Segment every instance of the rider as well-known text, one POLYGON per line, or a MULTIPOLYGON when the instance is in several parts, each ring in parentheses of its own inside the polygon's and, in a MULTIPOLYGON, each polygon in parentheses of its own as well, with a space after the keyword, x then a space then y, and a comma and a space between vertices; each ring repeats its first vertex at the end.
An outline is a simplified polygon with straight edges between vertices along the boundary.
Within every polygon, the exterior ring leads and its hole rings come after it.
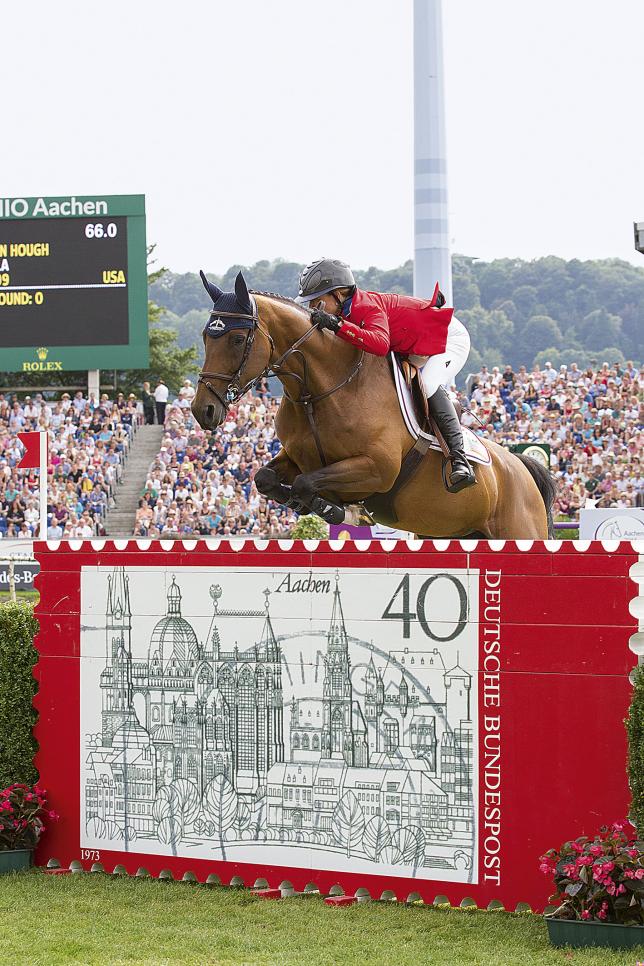
POLYGON ((367 292, 358 288, 349 264, 333 259, 321 259, 307 266, 301 273, 297 301, 312 308, 312 320, 320 329, 328 328, 344 340, 371 353, 383 356, 392 351, 409 357, 410 361, 422 368, 422 379, 430 411, 449 449, 451 465, 448 490, 455 493, 477 481, 465 454, 462 430, 453 404, 446 390, 465 363, 470 350, 470 339, 466 329, 453 315, 453 309, 445 306, 445 300, 437 285, 432 300, 423 300, 402 295, 367 292))

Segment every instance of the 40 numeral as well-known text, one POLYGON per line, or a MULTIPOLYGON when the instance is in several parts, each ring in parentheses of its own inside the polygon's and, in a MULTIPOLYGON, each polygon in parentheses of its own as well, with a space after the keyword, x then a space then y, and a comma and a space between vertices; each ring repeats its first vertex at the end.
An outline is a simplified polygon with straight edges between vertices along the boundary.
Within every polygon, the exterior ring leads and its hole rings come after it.
POLYGON ((382 615, 382 619, 403 621, 403 638, 410 638, 412 620, 417 620, 426 636, 437 642, 450 642, 460 635, 464 628, 467 620, 467 594, 462 582, 452 575, 446 573, 431 575, 421 586, 417 594, 415 611, 410 610, 410 575, 406 573, 398 586, 382 615), (426 603, 427 593, 436 580, 447 580, 455 587, 458 593, 459 605, 459 616, 455 629, 444 637, 433 632, 429 624, 426 603), (396 603, 398 596, 402 594, 402 610, 395 612, 391 609, 395 603, 398 608, 401 602, 396 603))

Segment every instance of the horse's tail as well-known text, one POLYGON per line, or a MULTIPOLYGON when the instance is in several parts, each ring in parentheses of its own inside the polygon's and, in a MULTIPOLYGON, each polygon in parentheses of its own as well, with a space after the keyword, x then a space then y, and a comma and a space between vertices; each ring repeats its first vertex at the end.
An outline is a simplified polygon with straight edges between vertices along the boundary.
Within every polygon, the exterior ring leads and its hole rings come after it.
POLYGON ((554 538, 554 530, 552 509, 557 493, 557 485, 548 469, 541 463, 533 458, 516 453, 515 456, 522 462, 529 472, 535 483, 543 500, 545 507, 547 516, 548 538, 554 538))

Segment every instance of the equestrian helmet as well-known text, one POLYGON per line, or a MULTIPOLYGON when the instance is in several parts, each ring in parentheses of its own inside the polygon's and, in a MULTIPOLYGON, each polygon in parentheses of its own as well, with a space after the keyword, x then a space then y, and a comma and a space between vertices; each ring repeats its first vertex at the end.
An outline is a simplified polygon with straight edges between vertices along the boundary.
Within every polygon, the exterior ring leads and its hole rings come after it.
POLYGON ((298 301, 307 302, 317 296, 321 296, 336 289, 347 288, 355 288, 356 284, 353 274, 349 265, 338 259, 320 259, 306 266, 300 275, 299 284, 298 301))

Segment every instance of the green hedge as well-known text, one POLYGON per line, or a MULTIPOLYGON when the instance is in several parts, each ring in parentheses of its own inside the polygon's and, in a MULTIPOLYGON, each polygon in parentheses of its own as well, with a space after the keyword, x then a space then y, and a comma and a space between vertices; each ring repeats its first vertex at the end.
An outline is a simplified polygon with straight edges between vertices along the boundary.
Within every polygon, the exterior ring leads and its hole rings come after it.
POLYGON ((0 604, 0 789, 16 782, 32 784, 37 781, 37 772, 33 764, 33 759, 37 746, 31 730, 38 716, 31 703, 38 686, 32 675, 32 669, 37 660, 37 653, 33 644, 33 639, 38 629, 38 623, 33 614, 33 607, 27 603, 0 604))
POLYGON ((644 828, 644 666, 638 666, 634 672, 634 683, 629 715, 625 722, 628 736, 629 751, 628 756, 628 774, 632 800, 629 816, 638 829, 639 837, 643 838, 644 828))

